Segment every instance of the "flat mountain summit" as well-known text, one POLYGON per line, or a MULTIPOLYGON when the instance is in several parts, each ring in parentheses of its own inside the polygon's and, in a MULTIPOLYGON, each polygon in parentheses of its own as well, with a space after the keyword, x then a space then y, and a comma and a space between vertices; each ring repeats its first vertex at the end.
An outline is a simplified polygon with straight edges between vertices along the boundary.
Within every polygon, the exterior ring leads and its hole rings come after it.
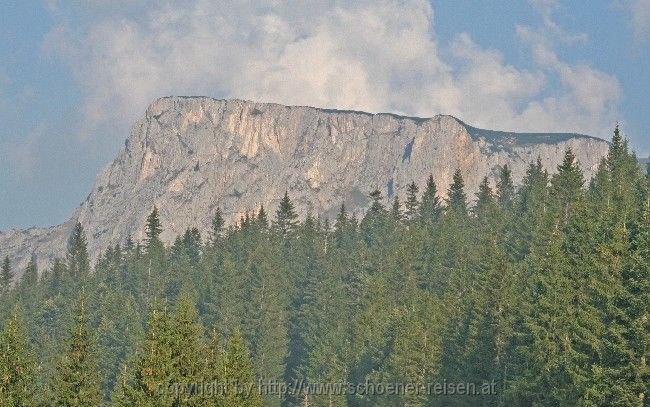
POLYGON ((21 270, 32 253, 36 255, 41 269, 65 253, 68 237, 75 223, 80 221, 86 230, 90 255, 94 262, 110 245, 124 242, 129 235, 136 240, 143 238, 146 215, 157 205, 164 228, 162 239, 168 243, 190 226, 206 233, 218 206, 231 223, 262 205, 270 212, 274 212, 282 195, 287 191, 301 214, 311 213, 333 217, 342 202, 352 211, 364 212, 369 202, 368 193, 377 187, 388 201, 396 195, 404 196, 407 184, 414 181, 422 187, 431 173, 443 198, 455 170, 460 168, 465 179, 468 195, 472 197, 484 175, 494 180, 505 163, 512 167, 514 182, 521 182, 529 164, 539 157, 549 172, 554 172, 568 147, 574 151, 587 177, 591 176, 608 149, 608 142, 593 137, 564 133, 513 133, 474 128, 451 116, 439 115, 429 118, 415 118, 386 113, 377 114, 236 100, 218 100, 206 97, 165 97, 152 102, 142 118, 136 121, 124 146, 115 159, 99 173, 91 193, 66 223, 49 228, 0 232, 0 256, 8 255, 21 270))

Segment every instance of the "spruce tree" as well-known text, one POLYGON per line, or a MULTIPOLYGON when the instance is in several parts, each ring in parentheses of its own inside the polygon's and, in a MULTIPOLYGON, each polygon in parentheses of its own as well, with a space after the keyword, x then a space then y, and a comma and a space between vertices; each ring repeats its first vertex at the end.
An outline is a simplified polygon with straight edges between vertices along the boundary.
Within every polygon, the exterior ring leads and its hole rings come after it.
POLYGON ((250 358, 249 351, 245 343, 240 330, 236 329, 230 340, 227 352, 223 355, 222 360, 221 369, 226 386, 223 407, 258 407, 262 405, 260 395, 254 373, 254 367, 250 358))
POLYGON ((223 229, 224 229, 225 222, 222 211, 220 207, 218 207, 214 216, 211 223, 211 233, 210 237, 213 245, 222 238, 223 229))
POLYGON ((370 245, 375 244, 381 240, 388 238, 390 234, 388 233, 389 225, 389 215, 383 203, 383 197, 380 191, 376 189, 369 194, 372 201, 371 205, 360 224, 360 229, 366 243, 370 245))
POLYGON ((623 286, 627 295, 624 303, 625 327, 625 338, 630 346, 630 352, 616 362, 627 362, 618 372, 618 388, 624 388, 630 399, 629 404, 635 403, 646 406, 650 397, 650 335, 650 195, 646 195, 641 204, 641 213, 631 238, 631 252, 622 274, 623 286))
POLYGON ((174 376, 174 365, 172 357, 172 329, 170 319, 166 307, 162 311, 154 305, 149 322, 146 337, 138 354, 138 358, 134 363, 134 371, 129 375, 123 375, 116 403, 121 406, 171 406, 176 400, 176 390, 183 390, 173 387, 180 384, 174 384, 172 380, 174 376))
POLYGON ((547 234, 552 225, 549 214, 549 177, 547 171, 543 168, 541 160, 538 158, 535 163, 531 163, 527 170, 522 184, 519 189, 514 202, 513 215, 508 222, 506 236, 509 254, 513 259, 522 260, 530 253, 532 246, 540 244, 548 238, 547 234))
POLYGON ((101 405, 102 397, 100 387, 100 380, 96 364, 92 336, 87 327, 88 320, 84 295, 82 292, 77 308, 74 325, 69 334, 65 355, 59 361, 56 375, 53 380, 52 385, 53 405, 60 406, 85 406, 89 407, 101 405))
POLYGON ((25 300, 34 296, 36 291, 36 286, 38 282, 38 277, 37 260, 35 254, 33 254, 30 259, 26 267, 19 283, 19 291, 21 295, 25 300))
POLYGON ((158 210, 156 206, 154 206, 152 211, 147 217, 145 229, 146 233, 145 242, 145 246, 149 252, 156 250, 162 247, 162 243, 160 240, 160 236, 162 232, 162 225, 159 218, 159 214, 158 210))
POLYGON ((400 197, 396 195, 393 201, 393 203, 391 209, 391 215, 394 221, 399 222, 403 221, 404 215, 402 212, 401 204, 399 198, 400 197))
POLYGON ((414 219, 418 211, 419 204, 417 196, 418 196, 419 189, 415 182, 411 182, 407 187, 407 198, 405 204, 405 215, 406 219, 410 220, 414 219))
POLYGON ((259 226, 263 230, 267 230, 269 226, 269 220, 263 205, 260 205, 260 208, 257 214, 257 222, 259 226))
POLYGON ((15 305, 9 318, 5 323, 0 336, 0 406, 30 407, 35 405, 37 392, 35 386, 36 364, 32 353, 28 351, 28 339, 25 331, 20 309, 15 305))
POLYGON ((426 222, 432 222, 437 219, 440 213, 440 200, 437 194, 437 187, 432 175, 430 175, 427 180, 426 187, 422 195, 421 202, 419 209, 421 219, 426 222))
MULTIPOLYGON (((194 299, 187 291, 183 291, 177 301, 176 308, 172 315, 170 323, 170 342, 171 360, 173 365, 171 382, 187 384, 198 383, 202 380, 205 369, 204 361, 200 353, 205 347, 203 340, 203 329, 199 322, 199 318, 194 299)), ((201 405, 197 394, 186 391, 179 393, 178 405, 201 405)))
POLYGON ((276 212, 276 218, 274 222, 274 227, 277 232, 282 238, 286 239, 292 236, 295 231, 298 224, 298 217, 294 205, 289 196, 286 190, 285 193, 276 212))
POLYGON ((500 173, 499 178, 496 185, 496 193, 498 202, 502 208, 506 209, 510 209, 512 205, 515 194, 515 190, 514 185, 512 178, 512 173, 510 168, 507 164, 502 167, 500 173))
POLYGON ((468 206, 466 194, 464 190, 465 187, 463 178, 460 169, 457 169, 454 173, 452 183, 448 190, 447 207, 448 210, 462 216, 467 215, 467 206, 468 206))
MULTIPOLYGON (((205 354, 203 360, 205 368, 203 378, 205 383, 209 383, 224 384, 222 368, 222 360, 224 356, 225 350, 223 346, 220 332, 217 328, 213 328, 208 337, 205 354)), ((224 404, 223 395, 219 388, 212 388, 202 396, 203 405, 208 406, 220 407, 224 404)))
POLYGON ((344 203, 342 203, 338 214, 335 221, 333 233, 334 244, 339 248, 348 247, 353 244, 354 236, 356 233, 356 225, 352 218, 347 211, 344 203))
POLYGON ((490 211, 493 211, 494 206, 496 202, 493 192, 489 184, 489 181, 487 177, 485 177, 479 186, 479 190, 476 195, 477 199, 476 204, 473 209, 474 214, 479 218, 483 218, 488 215, 490 211))
POLYGON ((73 281, 76 281, 78 286, 82 285, 90 272, 90 263, 87 248, 87 241, 84 230, 81 223, 77 222, 69 240, 68 249, 66 256, 66 265, 69 276, 73 281))
POLYGON ((552 197, 558 211, 558 215, 565 221, 567 221, 572 209, 578 201, 582 199, 583 195, 583 190, 584 180, 582 172, 579 167, 575 155, 571 149, 567 149, 564 156, 562 164, 558 166, 558 172, 551 178, 551 187, 552 197))

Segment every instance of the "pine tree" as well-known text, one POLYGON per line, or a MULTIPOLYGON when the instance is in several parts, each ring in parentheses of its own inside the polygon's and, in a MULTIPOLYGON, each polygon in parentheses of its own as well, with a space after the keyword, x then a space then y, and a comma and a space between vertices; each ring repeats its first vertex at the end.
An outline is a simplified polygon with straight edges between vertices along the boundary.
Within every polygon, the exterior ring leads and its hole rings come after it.
POLYGON ((250 355, 243 338, 240 330, 236 329, 230 340, 227 352, 222 356, 222 373, 226 384, 226 388, 223 407, 258 407, 262 405, 254 373, 254 368, 250 358, 250 355))
POLYGON ((497 182, 496 188, 496 192, 498 202, 502 208, 506 209, 510 209, 512 205, 515 194, 515 190, 512 178, 512 173, 510 168, 506 163, 501 170, 499 178, 497 182))
POLYGON ((518 363, 511 374, 508 396, 508 405, 575 405, 581 393, 581 389, 576 376, 572 374, 573 363, 577 360, 578 355, 573 344, 573 329, 574 315, 572 284, 570 277, 570 269, 566 256, 562 251, 562 236, 556 233, 548 243, 548 247, 538 248, 529 258, 528 265, 532 270, 528 273, 534 278, 530 286, 530 300, 531 306, 524 317, 525 322, 517 327, 518 342, 513 359, 518 363))
POLYGON ((146 232, 145 242, 145 246, 150 253, 153 250, 158 249, 162 247, 162 243, 160 239, 160 236, 162 232, 162 225, 159 218, 159 214, 158 210, 156 206, 154 206, 152 212, 148 215, 145 228, 146 232))
MULTIPOLYGON (((205 348, 203 341, 203 329, 199 322, 199 318, 194 299, 187 291, 183 291, 179 297, 175 310, 171 317, 170 336, 171 357, 173 368, 172 383, 180 383, 187 384, 198 383, 202 380, 205 369, 204 361, 199 352, 205 348)), ((198 396, 187 391, 179 393, 178 405, 201 405, 198 396)))
POLYGON ((431 174, 427 180, 425 191, 422 193, 421 203, 419 208, 420 218, 426 222, 432 222, 437 219, 440 214, 440 200, 437 194, 437 187, 431 174))
POLYGON ((374 244, 389 237, 389 215, 382 202, 383 201, 383 197, 380 191, 376 189, 369 194, 372 201, 371 205, 360 224, 360 229, 366 243, 370 245, 374 244))
POLYGON ((295 231, 298 224, 298 216, 295 210, 294 205, 289 196, 286 190, 285 193, 276 212, 276 218, 274 224, 274 228, 282 238, 286 239, 292 236, 295 231))
POLYGON ((405 215, 406 219, 410 220, 414 219, 418 211, 419 204, 417 196, 418 196, 419 189, 415 182, 413 182, 407 186, 407 198, 405 204, 405 215))
POLYGON ((543 167, 539 157, 536 162, 531 164, 528 168, 522 184, 515 198, 513 214, 507 225, 506 236, 509 254, 513 259, 522 260, 530 253, 532 246, 539 244, 547 239, 551 223, 549 213, 549 177, 547 171, 543 167))
POLYGON ((68 247, 68 251, 66 255, 66 265, 69 275, 72 280, 77 282, 79 286, 84 283, 90 271, 90 263, 87 248, 87 242, 84 230, 81 223, 77 222, 70 238, 68 247))
POLYGON ((28 339, 24 329, 21 311, 15 306, 0 335, 0 406, 30 407, 35 405, 36 397, 35 379, 36 365, 32 353, 28 351, 28 339))
POLYGON ((452 183, 448 191, 447 206, 447 210, 454 212, 459 215, 463 216, 467 216, 467 198, 466 194, 464 190, 465 187, 463 178, 460 169, 457 169, 454 173, 452 183))
POLYGON ((404 216, 402 212, 401 204, 399 198, 400 197, 396 195, 393 201, 393 204, 391 210, 391 215, 393 219, 397 222, 401 222, 403 220, 404 216))
POLYGON ((91 335, 87 328, 88 321, 85 306, 85 299, 82 291, 79 303, 74 326, 70 333, 65 354, 58 363, 57 372, 52 383, 53 406, 97 406, 101 404, 102 398, 100 387, 100 381, 97 368, 91 335))
MULTIPOLYGON (((205 383, 209 383, 224 384, 222 360, 225 353, 220 332, 217 328, 213 328, 209 336, 206 347, 206 352, 203 361, 205 368, 203 379, 205 383)), ((210 391, 205 392, 202 396, 202 401, 204 406, 209 406, 220 407, 224 405, 223 395, 219 388, 210 388, 210 391)))
POLYGON ((218 207, 211 223, 211 228, 212 226, 210 238, 213 245, 222 238, 223 229, 224 229, 225 222, 222 211, 220 207, 218 207))
MULTIPOLYGON (((105 394, 115 394, 116 386, 119 382, 120 369, 131 355, 136 351, 138 343, 144 335, 144 329, 141 322, 142 316, 132 294, 107 286, 102 283, 94 297, 98 298, 98 303, 89 319, 95 322, 91 324, 97 326, 95 332, 97 355, 97 365, 102 377, 102 389, 105 394)), ((101 266, 97 265, 98 272, 102 271, 101 266)))
POLYGON ((263 230, 267 230, 269 226, 268 216, 267 215, 263 205, 260 205, 260 208, 257 214, 257 220, 259 227, 263 229, 263 230))
POLYGON ((149 323, 146 337, 136 360, 133 373, 129 375, 124 374, 116 403, 121 406, 171 406, 176 400, 176 389, 172 380, 174 376, 174 365, 172 357, 172 331, 170 319, 166 308, 160 310, 154 307, 149 323))
POLYGON ((0 295, 7 292, 11 289, 11 285, 13 281, 13 272, 11 268, 11 263, 9 257, 5 255, 0 271, 0 295))
POLYGON ((493 192, 489 184, 488 178, 486 176, 479 186, 479 190, 477 194, 477 200, 476 204, 473 209, 474 214, 479 218, 483 218, 487 216, 490 212, 494 210, 494 206, 496 202, 493 192))
POLYGON ((551 190, 553 199, 559 213, 563 221, 567 221, 572 209, 578 201, 582 199, 583 195, 583 190, 584 180, 582 172, 579 167, 574 154, 571 149, 567 149, 564 156, 562 164, 558 166, 558 173, 553 176, 551 180, 551 190))
POLYGON ((35 288, 38 282, 38 277, 37 260, 35 255, 33 254, 30 259, 21 278, 19 285, 19 290, 23 298, 28 298, 32 296, 35 292, 35 288))

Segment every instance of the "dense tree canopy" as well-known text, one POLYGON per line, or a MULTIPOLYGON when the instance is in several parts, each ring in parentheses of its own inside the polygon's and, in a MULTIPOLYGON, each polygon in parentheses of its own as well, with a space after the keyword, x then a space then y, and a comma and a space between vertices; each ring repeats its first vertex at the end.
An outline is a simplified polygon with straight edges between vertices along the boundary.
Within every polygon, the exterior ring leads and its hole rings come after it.
POLYGON ((377 190, 369 193, 370 207, 359 220, 342 205, 331 226, 328 219, 308 215, 301 220, 287 192, 272 216, 262 206, 228 226, 221 210, 216 210, 208 236, 193 227, 165 247, 160 238, 164 226, 155 207, 148 218, 143 242, 128 240, 107 250, 91 270, 83 227, 76 225, 67 252, 39 277, 34 258, 17 282, 10 258, 3 258, 0 271, 0 405, 97 405, 101 402, 125 406, 373 406, 647 406, 650 400, 650 181, 617 128, 608 154, 588 184, 573 153, 568 149, 560 166, 548 173, 539 160, 530 164, 523 182, 515 188, 510 168, 504 166, 493 183, 485 177, 476 196, 467 196, 461 170, 455 171, 448 190, 441 197, 432 175, 422 187, 410 182, 404 198, 385 197, 377 190))

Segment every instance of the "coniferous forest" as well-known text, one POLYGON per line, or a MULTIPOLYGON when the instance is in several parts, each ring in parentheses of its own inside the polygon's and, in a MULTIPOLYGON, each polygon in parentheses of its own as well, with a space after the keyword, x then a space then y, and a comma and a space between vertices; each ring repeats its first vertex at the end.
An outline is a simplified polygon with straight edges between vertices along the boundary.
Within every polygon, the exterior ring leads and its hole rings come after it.
POLYGON ((158 238, 164 228, 154 207, 148 219, 146 239, 111 247, 92 268, 83 228, 77 224, 66 252, 47 270, 37 271, 34 260, 19 274, 5 257, 0 274, 0 406, 19 406, 399 406, 650 406, 650 179, 616 129, 608 155, 588 183, 570 150, 552 176, 537 162, 530 165, 523 183, 515 188, 508 166, 503 167, 495 187, 485 179, 476 197, 468 196, 459 170, 445 195, 438 191, 432 176, 425 185, 410 184, 406 197, 391 197, 391 206, 378 190, 371 193, 372 205, 359 220, 343 207, 333 221, 312 214, 300 219, 288 194, 270 214, 262 207, 229 226, 218 211, 209 236, 190 229, 168 246, 158 238))

